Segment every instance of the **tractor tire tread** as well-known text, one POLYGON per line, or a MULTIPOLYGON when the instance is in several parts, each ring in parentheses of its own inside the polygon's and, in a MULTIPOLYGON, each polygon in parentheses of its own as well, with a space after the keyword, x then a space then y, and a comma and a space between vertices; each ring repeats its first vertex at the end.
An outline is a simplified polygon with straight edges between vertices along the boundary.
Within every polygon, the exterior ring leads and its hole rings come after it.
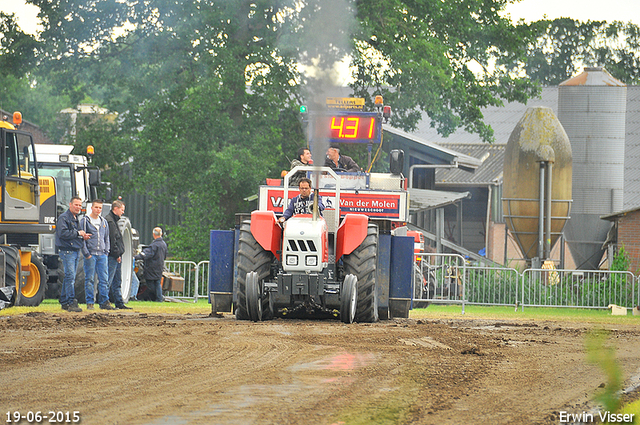
MULTIPOLYGON (((241 225, 238 243, 237 262, 237 293, 236 318, 239 320, 249 320, 249 315, 246 306, 246 274, 255 271, 258 275, 259 282, 269 277, 271 273, 271 264, 273 260, 273 254, 265 250, 260 246, 251 233, 250 226, 250 221, 244 221, 241 225)), ((262 297, 262 320, 268 320, 274 317, 269 305, 269 297, 262 297)))

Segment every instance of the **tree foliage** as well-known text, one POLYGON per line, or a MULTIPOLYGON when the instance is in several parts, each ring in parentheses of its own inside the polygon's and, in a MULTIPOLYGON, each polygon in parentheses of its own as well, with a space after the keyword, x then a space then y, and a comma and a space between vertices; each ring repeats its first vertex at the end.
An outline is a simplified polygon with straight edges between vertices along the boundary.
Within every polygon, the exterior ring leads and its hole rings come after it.
POLYGON ((638 84, 640 80, 640 27, 632 23, 596 21, 580 22, 567 17, 553 20, 542 20, 531 25, 538 35, 534 43, 529 45, 527 55, 528 59, 524 67, 527 74, 534 80, 543 85, 556 85, 578 73, 586 66, 603 66, 615 77, 628 84, 638 84))
POLYGON ((441 134, 448 135, 460 127, 479 135, 486 141, 493 141, 493 130, 483 122, 481 108, 491 105, 501 105, 503 100, 523 102, 538 91, 528 79, 517 78, 514 73, 525 58, 525 47, 533 35, 530 28, 523 24, 516 26, 499 14, 507 2, 499 0, 465 0, 450 2, 435 0, 411 1, 387 0, 362 0, 357 2, 358 16, 362 26, 356 37, 354 62, 357 67, 353 87, 359 96, 369 98, 373 87, 376 94, 381 93, 394 107, 393 125, 409 130, 413 129, 425 111, 441 134), (499 66, 494 66, 500 60, 499 66))
POLYGON ((31 36, 23 32, 17 24, 14 14, 7 14, 0 11, 0 67, 3 71, 3 76, 10 75, 14 77, 20 78, 25 75, 26 71, 31 69, 35 64, 35 60, 38 44, 36 40, 31 36))
MULTIPOLYGON (((184 221, 167 232, 172 249, 193 260, 207 258, 209 228, 231 228, 234 214, 253 208, 244 198, 254 194, 259 183, 287 168, 298 147, 307 144, 298 112, 299 103, 323 104, 326 88, 336 83, 336 63, 350 56, 354 76, 353 91, 372 105, 372 95, 382 94, 394 110, 392 125, 411 131, 425 113, 443 135, 462 127, 492 141, 492 130, 482 122, 482 107, 509 101, 524 101, 537 91, 535 82, 524 76, 525 69, 533 75, 538 68, 528 66, 527 56, 536 56, 537 37, 547 24, 513 24, 500 16, 508 0, 277 0, 155 0, 124 2, 120 0, 26 0, 39 7, 43 28, 37 40, 21 33, 10 16, 0 14, 1 60, 10 69, 30 68, 31 81, 45 82, 72 105, 89 98, 117 114, 114 119, 81 119, 76 122, 76 145, 80 148, 92 143, 97 148, 96 164, 117 174, 131 173, 132 180, 117 181, 120 188, 155 194, 154 204, 168 204, 180 210, 184 221)), ((367 151, 353 147, 359 163, 364 166, 367 151)), ((622 58, 620 65, 635 64, 632 58, 622 58)))

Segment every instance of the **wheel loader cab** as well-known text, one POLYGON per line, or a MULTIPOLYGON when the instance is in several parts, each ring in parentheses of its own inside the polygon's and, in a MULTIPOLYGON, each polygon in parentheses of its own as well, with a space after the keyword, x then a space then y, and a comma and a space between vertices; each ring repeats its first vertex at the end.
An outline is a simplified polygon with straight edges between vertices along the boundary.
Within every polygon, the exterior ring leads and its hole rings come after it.
POLYGON ((2 221, 39 222, 39 193, 37 175, 34 159, 34 152, 32 139, 29 134, 5 128, 0 129, 3 149, 2 147, 1 159, 4 169, 2 174, 3 184, 2 221))

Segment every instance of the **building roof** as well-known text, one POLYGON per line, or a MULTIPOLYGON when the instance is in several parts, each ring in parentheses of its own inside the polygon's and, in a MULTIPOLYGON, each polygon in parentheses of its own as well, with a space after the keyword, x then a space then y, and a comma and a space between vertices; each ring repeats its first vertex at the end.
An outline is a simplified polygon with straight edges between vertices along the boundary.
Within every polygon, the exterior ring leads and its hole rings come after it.
POLYGON ((447 146, 439 145, 422 138, 414 134, 411 134, 383 123, 383 131, 392 136, 395 141, 400 141, 409 147, 409 154, 423 161, 428 164, 437 164, 454 165, 467 171, 475 171, 482 163, 479 159, 456 151, 447 146))
MULTIPOLYGON (((490 125, 494 131, 495 144, 506 144, 515 126, 522 117, 528 107, 539 106, 551 107, 556 115, 558 110, 558 87, 544 87, 539 98, 531 99, 525 104, 514 102, 505 103, 504 106, 491 106, 482 110, 484 117, 484 122, 490 125)), ((425 113, 416 130, 412 134, 420 138, 439 145, 446 146, 453 143, 462 144, 476 143, 477 144, 485 144, 477 134, 469 133, 462 129, 458 129, 448 137, 444 137, 438 133, 436 129, 431 127, 431 122, 429 118, 425 113)))
POLYGON ((411 212, 422 211, 438 208, 440 208, 471 197, 470 192, 451 192, 436 190, 432 190, 409 188, 409 208, 411 212))
POLYGON ((639 210, 640 210, 640 206, 639 206, 632 208, 606 215, 600 216, 601 219, 611 221, 615 221, 629 213, 635 212, 639 210))
POLYGON ((436 187, 451 186, 465 187, 482 186, 501 184, 503 179, 503 167, 505 152, 505 145, 491 144, 459 143, 446 144, 450 148, 469 156, 476 158, 482 162, 475 172, 471 173, 458 169, 436 169, 436 187))
MULTIPOLYGON (((627 86, 627 100, 625 154, 624 189, 624 209, 628 210, 640 206, 640 86, 627 86)), ((545 106, 551 108, 557 116, 558 110, 558 86, 543 88, 540 96, 523 104, 516 102, 509 102, 500 107, 494 106, 483 109, 484 122, 490 125, 494 129, 495 146, 506 144, 514 128, 528 107, 537 106, 545 106)), ((425 113, 414 134, 417 138, 479 158, 486 153, 479 148, 477 151, 464 145, 476 144, 486 146, 480 139, 478 135, 459 129, 448 137, 443 137, 432 127, 429 119, 425 113)), ((489 164, 479 167, 476 172, 477 176, 469 175, 456 175, 455 170, 437 170, 437 185, 443 185, 447 181, 460 185, 465 182, 471 185, 484 183, 500 176, 498 163, 486 168, 489 164), (489 175, 484 175, 485 170, 489 175)))

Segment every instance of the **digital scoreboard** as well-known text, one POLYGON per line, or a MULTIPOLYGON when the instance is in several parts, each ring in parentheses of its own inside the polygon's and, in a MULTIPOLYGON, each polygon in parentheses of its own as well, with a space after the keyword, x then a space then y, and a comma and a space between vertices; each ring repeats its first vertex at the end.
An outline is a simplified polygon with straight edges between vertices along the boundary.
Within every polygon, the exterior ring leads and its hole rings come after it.
POLYGON ((381 123, 381 117, 376 112, 343 112, 329 115, 321 114, 312 116, 311 123, 313 127, 312 133, 317 140, 328 139, 330 143, 380 143, 381 123))

